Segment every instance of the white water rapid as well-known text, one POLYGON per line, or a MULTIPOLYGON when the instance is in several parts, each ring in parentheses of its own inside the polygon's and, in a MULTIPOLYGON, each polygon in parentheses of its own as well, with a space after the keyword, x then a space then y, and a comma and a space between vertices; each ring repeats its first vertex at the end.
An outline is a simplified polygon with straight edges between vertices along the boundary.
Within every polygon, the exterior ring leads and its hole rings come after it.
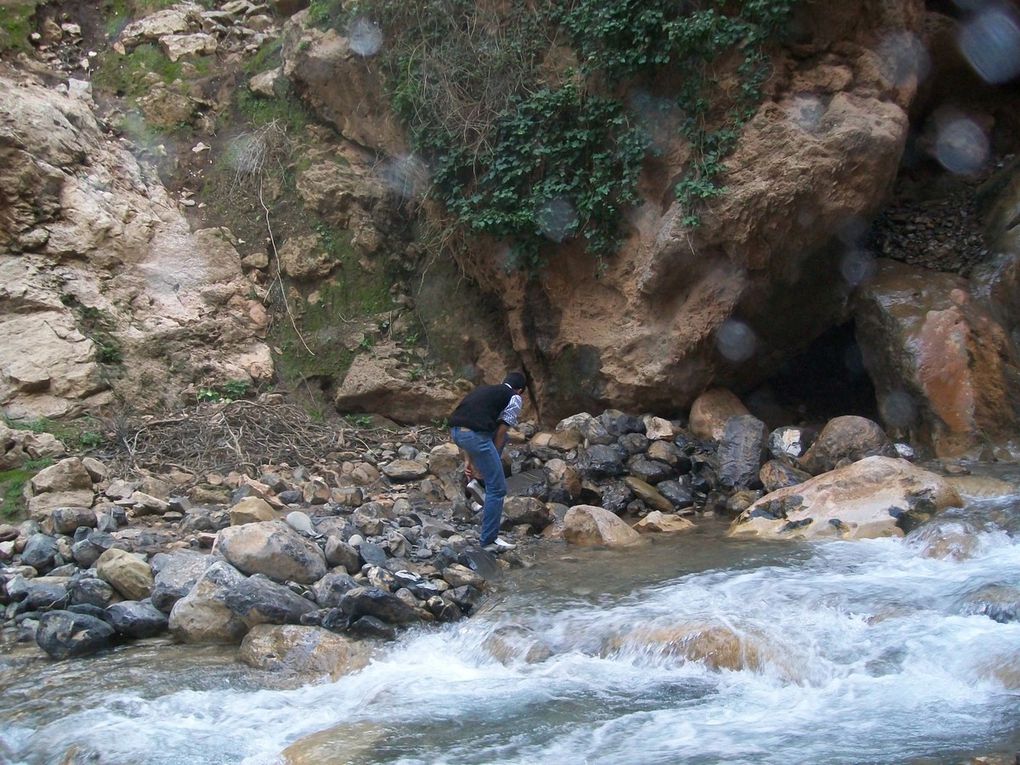
POLYGON ((631 763, 635 764, 960 763, 975 755, 1020 749, 1020 562, 1020 497, 983 501, 920 528, 906 538, 775 546, 720 539, 717 527, 625 553, 548 550, 530 571, 520 571, 481 614, 455 625, 405 634, 357 675, 283 691, 267 676, 236 664, 233 652, 156 644, 63 664, 9 658, 0 667, 0 761, 15 763, 188 764, 346 763, 439 764, 631 763))

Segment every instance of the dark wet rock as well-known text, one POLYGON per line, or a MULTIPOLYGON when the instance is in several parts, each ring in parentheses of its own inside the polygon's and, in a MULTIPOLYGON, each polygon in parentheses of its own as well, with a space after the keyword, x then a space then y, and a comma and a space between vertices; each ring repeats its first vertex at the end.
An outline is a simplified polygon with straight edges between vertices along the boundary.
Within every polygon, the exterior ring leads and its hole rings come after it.
POLYGON ((230 523, 229 511, 222 509, 213 509, 206 507, 197 506, 191 508, 182 520, 180 526, 181 530, 187 532, 216 532, 228 527, 230 523))
POLYGON ((419 617, 415 610, 396 596, 377 587, 359 587, 350 591, 343 596, 339 608, 350 618, 352 625, 356 619, 362 616, 374 616, 390 624, 406 624, 418 621, 419 617))
POLYGON ((22 553, 22 561, 24 565, 28 565, 43 573, 53 568, 57 554, 57 540, 51 536, 37 533, 30 536, 22 553))
POLYGON ((446 595, 449 599, 467 613, 471 612, 477 604, 483 597, 483 593, 476 587, 469 585, 465 585, 451 589, 446 595))
POLYGON ((81 541, 75 543, 72 547, 72 555, 76 563, 83 568, 91 567, 106 550, 114 548, 118 544, 116 539, 109 533, 101 531, 96 531, 81 541))
POLYGON ((293 489, 288 489, 279 493, 277 497, 284 505, 292 505, 301 504, 303 501, 303 493, 301 490, 293 489))
POLYGON ((341 573, 328 573, 312 586, 312 590, 316 603, 323 608, 337 608, 344 594, 357 587, 357 583, 350 575, 341 573))
POLYGON ((595 487, 595 492, 598 498, 597 505, 617 515, 623 514, 626 510, 627 506, 635 497, 632 491, 624 482, 610 482, 595 487))
POLYGON ((544 501, 548 494, 549 488, 545 471, 541 469, 522 471, 507 478, 507 497, 532 497, 544 501))
POLYGON ((675 477, 675 472, 668 464, 650 459, 644 456, 638 456, 628 460, 627 467, 629 474, 649 484, 655 485, 662 481, 675 477))
POLYGON ((104 621, 112 626, 112 623, 105 609, 91 604, 78 604, 69 606, 66 610, 73 613, 80 614, 84 614, 104 621))
POLYGON ((360 571, 361 562, 358 550, 337 536, 329 536, 325 544, 325 555, 327 564, 332 567, 341 566, 350 574, 354 574, 360 571))
POLYGON ((760 483, 758 475, 764 451, 767 431, 764 423, 750 414, 728 418, 717 451, 719 462, 719 479, 722 486, 729 488, 742 488, 755 487, 760 483))
POLYGON ((760 467, 759 478, 766 492, 771 492, 781 488, 797 485, 810 479, 811 475, 788 464, 781 460, 770 460, 760 467))
POLYGON ((97 523, 95 512, 91 508, 77 507, 58 507, 51 511, 49 520, 55 534, 71 535, 80 527, 87 527, 94 528, 97 523))
POLYGON ((381 566, 385 565, 388 557, 384 548, 379 545, 369 542, 363 542, 357 547, 362 564, 381 566))
POLYGON ((639 433, 628 433, 621 436, 616 442, 626 454, 632 456, 644 453, 648 448, 651 442, 647 437, 639 433))
POLYGON ((615 477, 624 475, 626 471, 623 452, 620 447, 596 444, 584 449, 580 457, 580 467, 588 476, 596 478, 603 477, 615 477))
POLYGON ((56 578, 44 577, 25 580, 22 596, 18 598, 21 604, 22 610, 39 611, 59 610, 65 608, 69 599, 66 581, 56 578))
POLYGON ((531 497, 508 497, 504 504, 502 523, 502 529, 511 529, 519 525, 528 525, 536 532, 540 531, 553 522, 552 516, 545 503, 538 499, 531 497))
POLYGON ((692 507, 694 504, 694 499, 691 490, 684 485, 681 481, 668 480, 660 482, 656 486, 656 490, 663 496, 671 502, 675 510, 680 510, 692 507))
POLYGON ((370 615, 366 615, 358 618, 351 622, 348 628, 348 632, 358 637, 389 640, 396 638, 396 630, 385 622, 374 616, 370 615))
POLYGON ((168 616, 149 603, 134 601, 124 601, 109 606, 106 610, 110 621, 117 633, 132 639, 151 637, 166 631, 168 624, 168 616))
POLYGON ((81 575, 72 579, 68 584, 69 603, 74 604, 88 604, 104 608, 112 602, 115 596, 115 591, 110 584, 94 575, 90 576, 81 575))
POLYGON ((234 613, 241 617, 250 625, 262 623, 283 624, 298 624, 302 614, 315 610, 315 605, 309 600, 293 592, 285 586, 281 585, 262 575, 254 575, 241 581, 225 593, 224 603, 234 613))
POLYGON ((53 659, 63 659, 93 654, 111 645, 115 633, 114 628, 103 620, 84 614, 78 614, 68 611, 52 611, 41 616, 35 642, 53 659))
POLYGON ((596 418, 610 436, 615 439, 628 434, 645 434, 645 424, 641 418, 613 409, 608 409, 596 418))
POLYGON ((153 557, 151 565, 155 574, 154 583, 150 597, 153 606, 160 611, 169 614, 176 602, 188 594, 205 571, 218 558, 200 553, 182 550, 171 553, 161 553, 153 557))

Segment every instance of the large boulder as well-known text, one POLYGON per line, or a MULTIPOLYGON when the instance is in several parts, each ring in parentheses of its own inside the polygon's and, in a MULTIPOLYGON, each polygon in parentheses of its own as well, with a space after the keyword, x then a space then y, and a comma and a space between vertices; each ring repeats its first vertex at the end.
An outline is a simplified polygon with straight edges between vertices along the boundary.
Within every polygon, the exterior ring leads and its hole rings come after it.
POLYGON ((60 659, 89 655, 110 646, 115 634, 114 628, 105 621, 90 615, 65 611, 52 611, 42 615, 36 635, 36 642, 51 658, 60 659))
POLYGON ((904 535, 902 523, 909 518, 923 519, 948 507, 962 505, 962 500, 951 484, 942 477, 913 465, 902 459, 873 456, 815 477, 799 485, 779 489, 757 500, 735 520, 729 534, 781 539, 798 538, 843 538, 854 539, 904 535))
POLYGON ((286 587, 259 576, 249 578, 225 562, 219 561, 209 567, 188 594, 174 604, 169 617, 169 629, 180 641, 194 643, 238 643, 252 626, 265 623, 280 624, 298 622, 302 615, 315 609, 315 604, 291 591, 286 587))
MULTIPOLYGON (((521 355, 544 418, 609 405, 632 411, 674 411, 688 407, 703 390, 714 385, 749 388, 773 374, 783 362, 831 326, 844 321, 846 295, 859 279, 856 240, 847 223, 868 219, 882 206, 894 181, 910 127, 909 113, 919 73, 889 75, 888 56, 875 41, 920 33, 924 4, 919 0, 868 1, 849 14, 846 4, 828 0, 798 5, 796 45, 774 50, 765 100, 741 130, 735 151, 725 160, 724 193, 700 210, 700 227, 689 226, 690 209, 673 199, 673 186, 693 158, 690 146, 680 139, 664 139, 661 151, 646 160, 639 205, 631 217, 619 252, 600 264, 576 240, 560 244, 537 274, 505 271, 505 248, 484 241, 465 249, 460 264, 488 293, 500 298, 515 350, 521 355)), ((681 135, 668 112, 657 113, 654 119, 664 134, 681 135)), ((719 72, 720 82, 736 82, 735 74, 719 72)))
POLYGON ((406 146, 406 140, 396 117, 389 107, 379 68, 371 57, 352 49, 349 39, 333 28, 323 31, 312 27, 307 10, 293 15, 285 27, 283 40, 284 73, 320 116, 335 126, 345 138, 361 145, 393 155, 402 153, 406 146), (337 82, 344 82, 344 88, 335 87, 337 82))
POLYGON ((107 582, 125 598, 131 600, 140 600, 150 596, 154 581, 152 570, 146 561, 137 555, 115 548, 110 548, 101 554, 95 564, 98 576, 107 582))
POLYGON ((874 382, 884 422, 893 434, 930 446, 939 457, 979 456, 984 444, 1007 444, 1020 426, 1020 359, 1014 339, 985 307, 971 298, 967 279, 889 261, 880 261, 876 275, 860 292, 854 309, 858 339, 865 364, 874 382))
POLYGON ((241 643, 239 654, 241 661, 258 669, 298 675, 308 680, 323 676, 335 680, 344 675, 355 672, 367 665, 371 652, 369 644, 338 635, 321 627, 293 625, 257 625, 250 630, 241 643))
POLYGON ((110 605, 105 609, 109 621, 119 635, 134 639, 152 637, 162 633, 168 628, 168 620, 167 615, 154 607, 151 603, 134 601, 124 601, 110 605))
POLYGON ((570 508, 564 518, 563 536, 568 543, 580 546, 603 546, 612 548, 632 546, 640 541, 640 535, 614 514, 600 507, 585 505, 577 505, 570 508))
POLYGON ((895 449, 882 428, 876 423, 866 418, 852 415, 835 417, 827 423, 812 446, 800 461, 801 467, 815 475, 831 470, 841 465, 856 461, 869 456, 896 456, 895 449))
POLYGON ((246 574, 262 574, 279 581, 289 580, 304 583, 313 583, 326 573, 326 563, 324 553, 318 546, 304 538, 281 520, 257 523, 250 523, 221 530, 217 535, 216 548, 231 564, 246 574))
POLYGON ((722 439, 728 420, 733 417, 748 415, 748 411, 738 397, 729 390, 716 388, 708 390, 697 397, 691 406, 689 418, 689 426, 692 434, 701 439, 718 441, 722 439))
POLYGON ((360 354, 353 361, 334 397, 334 404, 339 412, 356 412, 379 413, 398 423, 405 424, 427 422, 447 417, 464 395, 462 391, 429 381, 413 380, 397 359, 389 357, 388 349, 376 347, 371 354, 360 354))
POLYGON ((207 554, 182 550, 171 553, 160 553, 152 557, 151 565, 155 575, 150 598, 153 606, 165 613, 169 613, 176 602, 188 594, 202 575, 217 559, 207 554))

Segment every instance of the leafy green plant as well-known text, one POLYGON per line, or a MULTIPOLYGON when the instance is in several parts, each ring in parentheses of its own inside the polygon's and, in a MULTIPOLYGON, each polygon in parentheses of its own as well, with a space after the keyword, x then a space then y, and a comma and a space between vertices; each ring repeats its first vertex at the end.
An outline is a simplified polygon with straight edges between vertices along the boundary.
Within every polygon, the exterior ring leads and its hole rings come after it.
MULTIPOLYGON (((363 0, 349 4, 348 22, 364 15, 381 25, 387 43, 380 55, 394 108, 408 127, 416 150, 430 162, 433 194, 466 230, 513 242, 508 265, 536 269, 552 244, 579 238, 600 263, 618 247, 622 212, 636 200, 636 182, 649 142, 634 117, 617 96, 623 79, 652 78, 666 67, 687 77, 677 104, 683 116, 682 134, 691 142, 694 158, 675 190, 692 226, 697 222, 700 205, 724 192, 718 180, 744 122, 754 114, 768 70, 764 46, 786 23, 796 0, 691 0, 548 0, 506 4, 498 14, 469 0, 363 0), (711 68, 732 54, 740 57, 738 95, 724 98, 712 88, 711 68), (562 46, 565 39, 571 44, 580 68, 550 73, 544 58, 552 45, 562 46)), ((333 0, 314 0, 313 16, 336 27, 333 0)))
POLYGON ((123 363, 123 354, 119 342, 114 335, 115 324, 113 318, 103 310, 95 307, 82 304, 72 295, 66 294, 60 297, 63 304, 73 309, 78 324, 81 330, 93 343, 95 347, 95 359, 100 363, 108 366, 123 363))
POLYGON ((251 392, 251 382, 244 380, 231 380, 216 386, 199 388, 196 397, 199 402, 212 402, 221 403, 239 400, 247 397, 251 392))
POLYGON ((358 428, 369 428, 372 424, 372 418, 368 415, 361 415, 354 414, 350 415, 346 415, 345 418, 349 423, 358 428))

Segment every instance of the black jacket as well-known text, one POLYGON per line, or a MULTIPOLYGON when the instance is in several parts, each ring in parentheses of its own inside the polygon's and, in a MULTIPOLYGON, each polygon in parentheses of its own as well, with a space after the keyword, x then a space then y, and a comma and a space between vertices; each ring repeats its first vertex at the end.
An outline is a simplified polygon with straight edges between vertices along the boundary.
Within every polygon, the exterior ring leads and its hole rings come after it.
POLYGON ((485 433, 494 433, 498 426, 500 415, 515 394, 514 390, 507 385, 502 384, 480 386, 467 395, 456 408, 449 419, 450 426, 458 426, 485 433))

